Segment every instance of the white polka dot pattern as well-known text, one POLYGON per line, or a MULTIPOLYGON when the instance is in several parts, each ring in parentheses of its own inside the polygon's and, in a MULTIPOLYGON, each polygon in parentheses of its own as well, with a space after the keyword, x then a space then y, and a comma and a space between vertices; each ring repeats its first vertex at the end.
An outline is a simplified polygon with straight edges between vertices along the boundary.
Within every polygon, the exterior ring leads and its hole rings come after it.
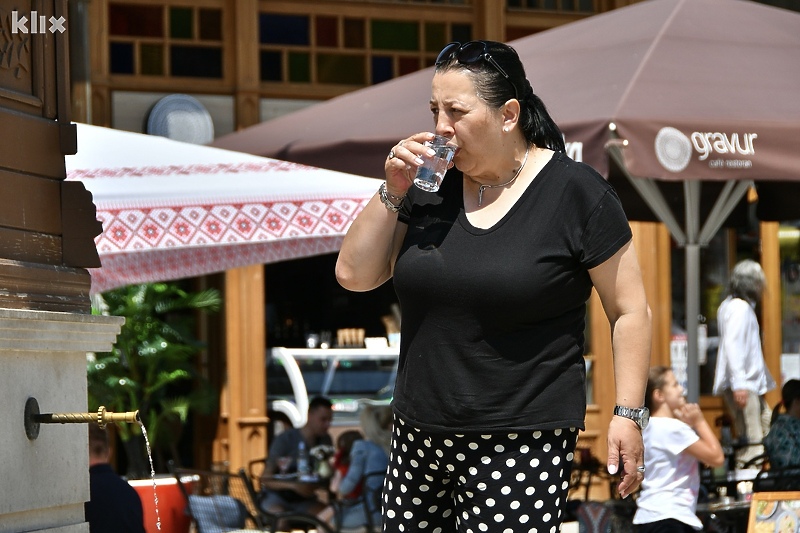
POLYGON ((389 472, 383 500, 384 512, 383 532, 450 533, 477 533, 481 532, 526 533, 557 531, 562 520, 577 432, 575 428, 502 434, 444 435, 421 430, 396 417, 389 472))

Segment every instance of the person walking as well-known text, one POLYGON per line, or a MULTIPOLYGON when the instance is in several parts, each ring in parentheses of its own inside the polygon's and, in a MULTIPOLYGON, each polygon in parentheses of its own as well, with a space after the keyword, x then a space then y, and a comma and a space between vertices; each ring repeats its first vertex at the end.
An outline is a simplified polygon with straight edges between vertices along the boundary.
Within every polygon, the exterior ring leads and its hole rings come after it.
POLYGON ((531 86, 516 50, 493 40, 448 44, 436 58, 430 102, 434 129, 411 135, 392 147, 384 163, 385 180, 348 230, 336 263, 336 279, 349 291, 369 291, 392 279, 402 311, 399 365, 392 404, 395 418, 389 472, 384 491, 384 531, 489 531, 520 532, 557 530, 564 516, 573 451, 586 413, 584 345, 586 303, 595 287, 611 325, 617 405, 608 430, 608 471, 620 475, 619 492, 626 497, 639 486, 644 473, 641 429, 647 422, 643 406, 651 340, 651 319, 629 224, 614 189, 592 168, 567 158, 562 134, 531 86), (435 152, 423 144, 437 134, 449 139, 456 153, 437 193, 411 186, 417 168, 435 152))
POLYGON ((739 262, 733 268, 728 287, 728 294, 718 308, 717 319, 720 340, 714 379, 713 394, 722 396, 733 421, 734 431, 738 440, 736 459, 740 465, 763 453, 762 441, 768 432, 771 410, 763 395, 775 388, 776 384, 767 367, 763 356, 759 324, 755 310, 765 288, 765 276, 762 268, 757 262, 747 259, 739 262))

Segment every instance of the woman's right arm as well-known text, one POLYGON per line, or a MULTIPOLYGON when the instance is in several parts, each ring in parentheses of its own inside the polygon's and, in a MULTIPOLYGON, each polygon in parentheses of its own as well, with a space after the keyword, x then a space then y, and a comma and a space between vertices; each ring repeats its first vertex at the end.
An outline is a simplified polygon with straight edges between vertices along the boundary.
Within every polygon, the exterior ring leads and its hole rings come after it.
POLYGON ((698 405, 696 404, 686 404, 674 413, 678 419, 683 421, 691 427, 697 434, 700 439, 686 448, 686 452, 691 455, 699 461, 711 467, 719 467, 723 465, 725 460, 724 454, 719 441, 705 419, 698 405))
POLYGON ((406 225, 398 221, 398 215, 388 210, 383 204, 376 194, 359 214, 345 235, 338 257, 335 270, 337 280, 342 287, 352 291, 369 291, 381 285, 392 277, 394 264, 407 229, 406 225))
MULTIPOLYGON (((336 277, 341 286, 352 291, 369 291, 381 285, 392 277, 395 262, 407 230, 407 225, 399 222, 397 213, 390 211, 382 202, 376 193, 357 217, 345 235, 336 264, 336 277)), ((423 146, 423 142, 433 137, 432 133, 422 132, 400 142, 392 148, 392 157, 385 160, 386 189, 390 197, 404 197, 411 186, 416 169, 422 162, 418 154, 430 149, 423 146)))

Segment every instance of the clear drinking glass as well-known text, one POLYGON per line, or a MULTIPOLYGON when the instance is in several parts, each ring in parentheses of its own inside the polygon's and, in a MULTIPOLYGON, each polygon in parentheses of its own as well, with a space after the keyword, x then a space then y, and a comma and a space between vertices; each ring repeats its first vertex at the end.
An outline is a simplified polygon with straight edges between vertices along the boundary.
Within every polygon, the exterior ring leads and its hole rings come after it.
POLYGON ((424 162, 418 169, 413 183, 419 188, 426 191, 433 192, 438 191, 449 164, 451 162, 455 152, 455 146, 450 144, 450 139, 437 135, 433 140, 424 142, 425 146, 431 148, 436 152, 434 156, 423 155, 422 158, 424 162))

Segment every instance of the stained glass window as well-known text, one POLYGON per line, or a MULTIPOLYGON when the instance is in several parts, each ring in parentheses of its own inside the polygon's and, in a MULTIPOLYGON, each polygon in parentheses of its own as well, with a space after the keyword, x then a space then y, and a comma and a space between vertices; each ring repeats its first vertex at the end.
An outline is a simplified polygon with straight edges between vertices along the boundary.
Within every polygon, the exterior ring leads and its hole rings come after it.
POLYGON ((310 44, 309 16, 305 15, 288 15, 280 14, 262 13, 259 18, 260 26, 259 36, 262 44, 305 45, 306 46, 310 44))
POLYGON ((223 78, 222 30, 222 9, 155 5, 138 5, 111 2, 109 6, 109 69, 112 74, 195 77, 202 78, 223 78))
MULTIPOLYGON (((377 83, 419 70, 431 64, 443 46, 453 40, 471 41, 472 29, 470 23, 442 21, 393 20, 385 18, 359 17, 349 15, 277 13, 262 11, 258 18, 260 65, 260 81, 271 83, 298 83, 364 86, 377 83)), ((441 3, 454 3, 450 0, 441 0, 441 3)))

